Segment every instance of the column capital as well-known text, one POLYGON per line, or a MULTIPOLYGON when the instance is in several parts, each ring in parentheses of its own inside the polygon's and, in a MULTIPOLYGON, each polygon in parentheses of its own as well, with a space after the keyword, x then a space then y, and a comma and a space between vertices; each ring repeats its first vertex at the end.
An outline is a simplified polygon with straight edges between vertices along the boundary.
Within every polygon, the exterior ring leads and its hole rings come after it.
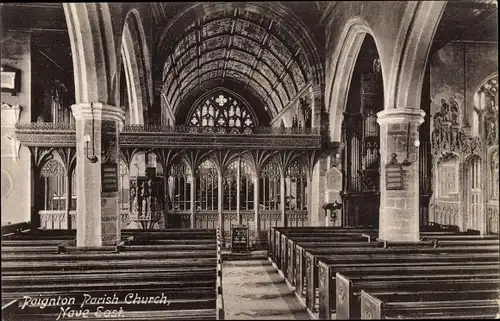
POLYGON ((311 92, 314 96, 315 98, 318 97, 322 97, 324 94, 324 85, 318 84, 315 84, 311 85, 311 92))
POLYGON ((92 102, 90 103, 85 103, 75 104, 71 106, 72 111, 74 116, 76 120, 81 120, 90 119, 93 117, 97 120, 112 120, 118 122, 120 125, 120 130, 123 125, 125 118, 125 111, 120 107, 105 104, 98 102, 92 102))
POLYGON ((379 125, 399 123, 408 123, 408 122, 417 124, 421 125, 424 121, 425 112, 420 109, 404 108, 394 108, 396 109, 391 109, 380 111, 382 112, 377 113, 377 121, 379 125))

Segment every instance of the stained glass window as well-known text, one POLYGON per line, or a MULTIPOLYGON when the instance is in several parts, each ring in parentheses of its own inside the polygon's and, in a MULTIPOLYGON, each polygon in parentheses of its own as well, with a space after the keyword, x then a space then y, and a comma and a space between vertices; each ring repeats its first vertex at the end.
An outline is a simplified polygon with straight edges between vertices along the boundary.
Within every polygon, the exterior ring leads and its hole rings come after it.
POLYGON ((203 101, 193 112, 188 124, 192 126, 211 127, 219 127, 243 129, 249 127, 255 127, 255 122, 254 117, 247 107, 242 104, 234 97, 224 92, 218 92, 203 101))

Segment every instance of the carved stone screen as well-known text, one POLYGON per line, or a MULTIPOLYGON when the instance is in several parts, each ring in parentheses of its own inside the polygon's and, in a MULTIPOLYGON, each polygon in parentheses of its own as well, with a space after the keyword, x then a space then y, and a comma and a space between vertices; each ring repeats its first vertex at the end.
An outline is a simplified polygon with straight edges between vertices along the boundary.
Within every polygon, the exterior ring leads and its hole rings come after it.
POLYGON ((459 167, 458 158, 454 156, 450 155, 447 156, 438 164, 437 179, 438 192, 439 198, 454 198, 458 195, 459 181, 459 167))

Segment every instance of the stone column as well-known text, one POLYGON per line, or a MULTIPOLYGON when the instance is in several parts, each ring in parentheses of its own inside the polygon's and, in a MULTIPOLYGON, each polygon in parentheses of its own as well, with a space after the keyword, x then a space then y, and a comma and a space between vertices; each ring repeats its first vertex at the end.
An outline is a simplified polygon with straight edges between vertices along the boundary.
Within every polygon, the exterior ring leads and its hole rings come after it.
POLYGON ((311 180, 312 173, 307 175, 307 219, 308 219, 307 224, 309 226, 313 226, 312 223, 312 206, 311 208, 312 200, 312 178, 311 180))
POLYGON ((193 174, 191 180, 190 198, 191 200, 191 228, 195 228, 195 223, 196 203, 196 178, 195 174, 193 174))
POLYGON ((238 224, 242 224, 242 219, 240 211, 240 199, 241 179, 241 160, 242 159, 238 158, 237 178, 237 195, 236 204, 237 210, 236 208, 237 216, 237 220, 238 224))
POLYGON ((254 212, 255 214, 254 218, 255 228, 255 232, 256 244, 260 237, 260 225, 259 208, 259 204, 260 200, 259 195, 259 185, 260 181, 259 179, 259 175, 256 173, 254 177, 254 212))
POLYGON ((310 223, 314 226, 322 226, 326 223, 324 217, 324 211, 322 207, 325 202, 325 186, 326 182, 327 160, 326 158, 321 158, 314 167, 311 183, 311 201, 310 205, 311 209, 310 213, 311 215, 310 223))
POLYGON ((287 222, 285 208, 285 191, 286 193, 285 186, 285 178, 284 169, 280 169, 280 200, 281 220, 281 224, 284 228, 285 227, 287 226, 287 222))
POLYGON ((322 121, 321 117, 324 104, 324 91, 322 85, 317 84, 311 87, 312 103, 312 107, 311 105, 312 111, 312 127, 315 128, 320 128, 321 126, 322 121))
POLYGON ((121 108, 96 102, 97 103, 85 103, 73 105, 72 109, 76 122, 76 150, 77 160, 76 171, 77 213, 77 247, 110 245, 120 240, 120 214, 118 200, 118 188, 105 192, 103 191, 102 170, 102 165, 117 166, 119 151, 119 134, 124 122, 124 112, 121 108), (94 154, 96 158, 94 163, 90 160, 94 154), (86 136, 91 138, 87 145, 86 136))
POLYGON ((378 113, 378 122, 380 126, 380 162, 381 166, 380 187, 379 238, 392 242, 419 242, 419 159, 418 155, 419 151, 415 144, 419 137, 418 126, 423 123, 425 114, 421 109, 398 108, 383 111, 378 113), (397 161, 402 164, 403 178, 403 188, 398 190, 388 190, 386 184, 386 165, 395 153, 397 161))

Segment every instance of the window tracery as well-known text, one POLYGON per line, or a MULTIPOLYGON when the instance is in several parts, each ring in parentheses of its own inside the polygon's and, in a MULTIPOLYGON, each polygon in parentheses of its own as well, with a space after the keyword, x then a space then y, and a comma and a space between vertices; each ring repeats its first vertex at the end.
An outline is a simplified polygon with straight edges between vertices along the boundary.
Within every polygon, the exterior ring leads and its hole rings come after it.
POLYGON ((198 166, 197 185, 196 210, 200 211, 203 210, 213 211, 218 210, 218 173, 216 168, 214 164, 207 160, 198 166))
POLYGON ((168 198, 167 203, 168 201, 169 210, 180 211, 191 210, 191 194, 192 175, 187 165, 183 162, 172 165, 170 169, 168 186, 169 186, 168 198))
POLYGON ((293 161, 287 168, 285 176, 285 208, 288 210, 302 210, 307 209, 307 174, 304 165, 297 161, 293 161))
POLYGON ((472 136, 479 136, 483 137, 486 144, 490 146, 498 143, 498 119, 499 115, 498 106, 498 77, 494 77, 489 80, 483 85, 479 89, 474 98, 474 111, 472 117, 472 136))
POLYGON ((270 210, 279 210, 281 206, 280 199, 280 172, 278 164, 274 162, 269 162, 262 170, 261 174, 260 191, 260 197, 259 197, 261 209, 270 210))
POLYGON ((219 127, 233 129, 244 129, 250 127, 255 127, 255 120, 250 110, 237 99, 225 92, 219 92, 205 99, 200 105, 196 107, 189 120, 188 125, 206 127, 219 127))
MULTIPOLYGON (((41 178, 45 186, 45 199, 43 207, 44 210, 65 210, 66 208, 67 181, 66 172, 62 164, 53 158, 45 163, 41 170, 41 178)), ((76 209, 76 185, 75 172, 73 172, 71 181, 72 187, 72 192, 70 209, 76 209)))

